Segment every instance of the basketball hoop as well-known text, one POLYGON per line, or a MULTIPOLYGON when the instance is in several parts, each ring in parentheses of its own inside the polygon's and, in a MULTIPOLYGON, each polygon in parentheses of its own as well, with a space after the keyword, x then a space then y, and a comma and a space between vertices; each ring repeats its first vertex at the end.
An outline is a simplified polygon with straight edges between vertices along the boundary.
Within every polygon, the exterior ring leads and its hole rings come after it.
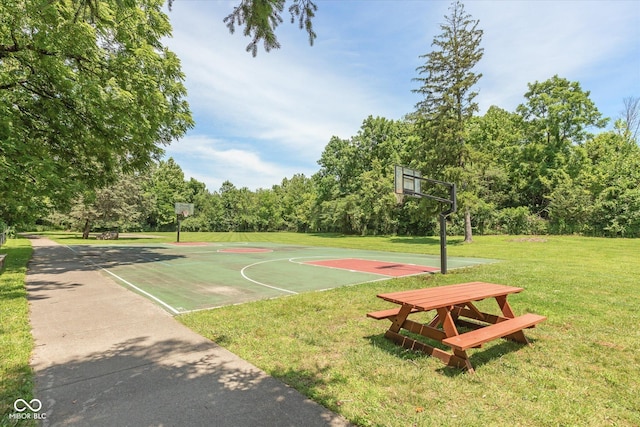
POLYGON ((456 191, 456 187, 455 183, 436 180, 423 177, 420 171, 397 165, 394 168, 394 191, 398 204, 401 204, 405 195, 410 197, 425 198, 449 205, 449 209, 441 212, 439 216, 440 224, 440 242, 441 274, 447 274, 446 236, 446 218, 457 211, 456 191), (440 195, 440 191, 435 194, 430 187, 436 187, 441 190, 445 190, 449 193, 447 198, 440 195))
POLYGON ((195 214, 194 213, 194 205, 190 203, 175 203, 175 214, 177 215, 181 215, 186 218, 187 216, 195 214))
POLYGON ((180 237, 181 219, 186 218, 190 215, 193 215, 194 211, 194 204, 188 203, 175 203, 174 210, 176 215, 177 223, 177 238, 176 240, 178 244, 180 241, 180 237))

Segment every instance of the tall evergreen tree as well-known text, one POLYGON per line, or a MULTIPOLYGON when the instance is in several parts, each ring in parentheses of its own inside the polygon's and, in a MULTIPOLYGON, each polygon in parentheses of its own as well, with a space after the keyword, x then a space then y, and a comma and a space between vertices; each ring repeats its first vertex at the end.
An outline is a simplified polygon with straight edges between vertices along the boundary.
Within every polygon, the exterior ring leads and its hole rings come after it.
POLYGON ((461 204, 465 210, 465 241, 472 241, 470 209, 469 204, 464 205, 464 190, 471 190, 466 186, 465 167, 469 157, 469 148, 465 141, 465 127, 478 109, 478 105, 474 100, 478 92, 471 90, 483 74, 471 71, 483 56, 484 49, 480 47, 483 31, 478 28, 479 21, 473 19, 464 9, 464 5, 459 1, 454 1, 450 7, 450 15, 445 16, 445 23, 440 25, 442 33, 434 38, 432 43, 433 51, 420 57, 426 59, 425 65, 416 68, 420 76, 413 80, 421 83, 421 87, 413 91, 425 97, 416 105, 416 120, 422 139, 416 153, 417 166, 430 176, 441 179, 456 182, 462 191, 461 204))

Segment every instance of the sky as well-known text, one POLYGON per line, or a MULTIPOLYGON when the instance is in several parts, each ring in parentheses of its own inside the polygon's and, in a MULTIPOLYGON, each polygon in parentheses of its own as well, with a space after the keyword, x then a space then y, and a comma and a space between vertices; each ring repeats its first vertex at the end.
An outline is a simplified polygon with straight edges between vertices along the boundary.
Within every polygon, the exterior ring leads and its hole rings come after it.
MULTIPOLYGON (((451 4, 450 0, 315 0, 318 7, 313 23, 317 37, 313 46, 309 46, 307 33, 289 22, 287 10, 276 33, 282 48, 266 53, 261 45, 256 58, 245 50, 250 40, 238 29, 231 35, 222 20, 241 0, 174 0, 172 10, 167 12, 173 28, 173 35, 165 44, 180 57, 195 126, 182 138, 166 148, 166 158, 173 157, 183 170, 186 179, 193 178, 206 184, 209 191, 216 192, 227 179, 238 188, 269 188, 296 174, 314 175, 319 169, 318 160, 332 136, 348 139, 357 134, 364 120, 369 116, 398 120, 414 110, 420 96, 411 91, 418 88, 416 69, 425 63, 420 56, 431 52, 433 38, 440 34, 451 4)), ((546 81, 555 75, 579 83, 603 115, 613 119, 621 117, 625 98, 640 97, 640 0, 496 0, 490 1, 466 0, 465 9, 483 30, 482 44, 484 55, 474 70, 483 74, 475 89, 480 92, 476 99, 482 115, 492 104, 512 112, 523 102, 530 83, 546 81)))

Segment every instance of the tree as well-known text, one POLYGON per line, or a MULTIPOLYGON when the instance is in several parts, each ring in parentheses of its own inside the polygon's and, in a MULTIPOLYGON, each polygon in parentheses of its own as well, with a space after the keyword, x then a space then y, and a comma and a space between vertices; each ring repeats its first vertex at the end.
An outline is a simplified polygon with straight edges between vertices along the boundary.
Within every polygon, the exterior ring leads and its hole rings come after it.
POLYGON ((46 198, 55 205, 62 205, 83 191, 102 187, 115 180, 120 172, 128 173, 142 170, 163 153, 162 147, 185 133, 192 123, 179 61, 175 54, 163 46, 162 39, 172 34, 168 18, 162 11, 163 0, 53 0, 45 2, 38 0, 15 0, 0 3, 0 150, 0 169, 4 172, 0 184, 0 199, 11 199, 17 207, 35 197, 46 198))
POLYGON ((150 178, 147 182, 144 191, 150 196, 153 206, 149 214, 147 221, 151 228, 158 229, 162 229, 176 222, 175 205, 176 202, 189 203, 193 201, 193 190, 184 179, 184 174, 181 168, 172 157, 167 160, 158 162, 151 170, 150 178))
POLYGON ((282 206, 282 213, 284 225, 288 231, 306 232, 311 228, 313 206, 315 205, 316 193, 312 180, 303 174, 296 174, 290 179, 284 178, 279 186, 276 186, 274 189, 282 206))
POLYGON ((527 205, 533 210, 544 216, 550 195, 557 185, 565 181, 565 174, 574 179, 580 172, 585 161, 584 152, 575 148, 584 143, 590 136, 589 130, 593 127, 605 127, 606 121, 589 97, 590 91, 583 91, 578 82, 571 82, 557 75, 546 81, 529 84, 529 90, 525 95, 527 102, 518 106, 517 111, 521 116, 524 123, 524 138, 519 160, 519 171, 525 178, 520 181, 522 186, 518 189, 525 198, 522 203, 527 205))
POLYGON ((116 182, 104 188, 86 191, 77 198, 70 211, 69 215, 76 228, 82 229, 84 239, 88 239, 91 229, 95 227, 118 231, 141 230, 144 226, 143 222, 151 207, 151 202, 142 190, 142 183, 146 179, 141 176, 120 174, 116 182))
POLYGON ((324 150, 319 161, 321 169, 315 176, 317 195, 316 203, 317 207, 316 217, 323 230, 338 231, 349 233, 356 232, 360 234, 390 232, 396 228, 396 207, 393 192, 393 165, 400 163, 404 156, 404 149, 411 136, 409 123, 370 116, 364 120, 358 133, 349 139, 331 138, 324 150))
POLYGON ((630 138, 638 143, 638 133, 640 129, 640 97, 628 97, 623 100, 624 104, 624 109, 622 115, 622 119, 625 124, 624 129, 628 134, 629 138, 630 138))
MULTIPOLYGON (((465 141, 465 126, 478 110, 478 105, 473 101, 478 94, 472 89, 482 75, 472 71, 483 55, 484 50, 480 46, 483 32, 478 27, 479 21, 471 19, 470 15, 465 12, 463 3, 456 1, 449 7, 450 15, 445 17, 445 24, 440 25, 442 33, 434 38, 432 45, 436 48, 431 52, 420 57, 426 59, 426 64, 417 68, 420 77, 413 79, 421 83, 421 87, 413 91, 425 97, 416 105, 416 118, 418 127, 423 139, 415 154, 421 159, 420 164, 430 176, 443 180, 457 182, 462 200, 466 189, 465 167, 469 157, 469 149, 465 141)), ((465 209, 465 241, 470 242, 472 238, 470 207, 461 203, 465 209)))
POLYGON ((640 146, 620 132, 615 130, 599 134, 585 143, 584 147, 588 157, 587 167, 583 167, 577 180, 580 186, 588 189, 594 201, 591 210, 592 215, 589 221, 591 232, 597 235, 640 237, 640 191, 638 185, 640 181, 640 146))

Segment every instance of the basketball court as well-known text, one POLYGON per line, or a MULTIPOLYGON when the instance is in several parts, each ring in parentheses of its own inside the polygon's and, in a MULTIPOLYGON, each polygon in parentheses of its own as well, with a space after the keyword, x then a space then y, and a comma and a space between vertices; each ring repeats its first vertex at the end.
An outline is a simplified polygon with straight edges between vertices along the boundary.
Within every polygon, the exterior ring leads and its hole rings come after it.
MULTIPOLYGON (((74 245, 68 247, 88 264, 115 278, 119 283, 149 298, 171 313, 176 314, 271 298, 401 277, 439 272, 440 257, 431 255, 285 245, 266 243, 182 243, 176 244, 106 245, 74 245)), ((487 259, 449 257, 449 268, 461 268, 495 261, 487 259)))

